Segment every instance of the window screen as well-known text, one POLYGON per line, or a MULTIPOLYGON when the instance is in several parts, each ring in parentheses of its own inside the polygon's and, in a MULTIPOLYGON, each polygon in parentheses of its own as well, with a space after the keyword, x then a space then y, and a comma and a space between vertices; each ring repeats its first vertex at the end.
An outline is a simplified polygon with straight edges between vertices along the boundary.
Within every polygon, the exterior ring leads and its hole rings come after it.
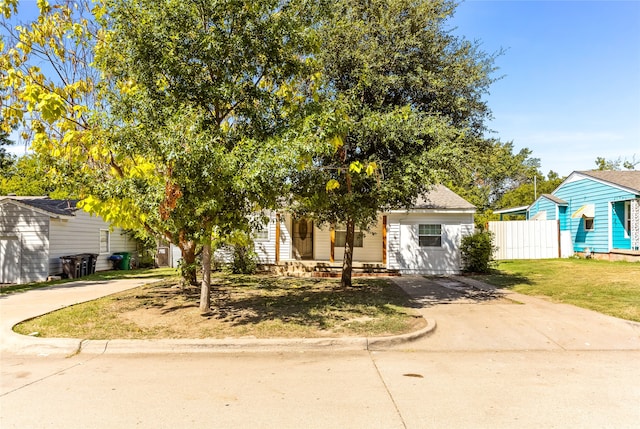
POLYGON ((110 234, 109 230, 100 230, 100 253, 109 253, 110 251, 110 234))
MULTIPOLYGON (((335 230, 335 247, 345 247, 346 241, 346 231, 342 230, 335 230)), ((354 247, 363 247, 363 233, 360 231, 355 231, 354 236, 354 247)))
POLYGON ((442 242, 441 231, 441 224, 420 224, 418 232, 419 244, 420 247, 441 247, 442 242))

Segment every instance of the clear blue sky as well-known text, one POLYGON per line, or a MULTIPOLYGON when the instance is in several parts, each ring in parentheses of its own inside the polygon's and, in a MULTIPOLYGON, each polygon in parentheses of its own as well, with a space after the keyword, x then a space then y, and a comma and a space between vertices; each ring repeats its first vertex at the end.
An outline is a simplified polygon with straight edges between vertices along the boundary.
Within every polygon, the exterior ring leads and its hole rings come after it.
POLYGON ((610 159, 640 157, 640 1, 507 1, 467 0, 460 4, 450 25, 456 27, 454 34, 481 42, 483 50, 490 53, 505 49, 504 54, 495 60, 499 69, 495 75, 503 77, 493 84, 487 99, 494 117, 489 126, 502 141, 513 141, 515 149, 526 147, 533 151, 532 156, 540 159, 542 172, 546 174, 550 169, 564 176, 575 170, 593 169, 598 155, 610 159))
MULTIPOLYGON (((454 34, 480 42, 484 51, 491 53, 506 50, 496 61, 496 77, 503 76, 491 86, 487 100, 495 118, 488 125, 502 141, 513 141, 516 150, 526 147, 533 151, 532 156, 540 159, 542 172, 554 171, 567 176, 571 171, 595 168, 595 158, 600 156, 610 159, 640 157, 640 0, 618 1, 543 1, 539 0, 519 1, 466 0, 460 3, 449 25, 455 27, 454 34)), ((35 1, 22 0, 22 6, 35 7, 35 1)), ((24 148, 14 147, 15 152, 24 153, 24 148)))

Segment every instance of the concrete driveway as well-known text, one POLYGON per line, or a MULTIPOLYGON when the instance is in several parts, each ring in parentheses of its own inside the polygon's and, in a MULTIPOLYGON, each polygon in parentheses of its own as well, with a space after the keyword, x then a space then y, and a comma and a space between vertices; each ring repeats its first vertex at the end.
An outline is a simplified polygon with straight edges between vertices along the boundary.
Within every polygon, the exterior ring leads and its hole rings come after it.
POLYGON ((404 289, 419 305, 421 314, 437 321, 437 328, 429 337, 395 348, 434 351, 487 351, 532 350, 640 350, 640 323, 628 321, 570 305, 553 303, 545 299, 527 296, 509 291, 502 291, 476 281, 462 277, 430 278, 406 276, 395 278, 394 282, 404 289))

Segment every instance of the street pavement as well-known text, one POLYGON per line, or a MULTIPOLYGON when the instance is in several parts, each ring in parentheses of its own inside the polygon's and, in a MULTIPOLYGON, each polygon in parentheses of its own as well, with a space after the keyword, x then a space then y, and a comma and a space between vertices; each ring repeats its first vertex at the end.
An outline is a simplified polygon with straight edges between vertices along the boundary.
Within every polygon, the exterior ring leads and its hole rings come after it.
MULTIPOLYGON (((68 356, 51 347, 39 348, 33 343, 24 343, 27 352, 19 351, 19 341, 4 340, 8 299, 0 299, 2 330, 0 397, 0 428, 227 428, 232 427, 283 428, 638 428, 640 419, 640 324, 613 318, 590 311, 511 293, 504 294, 461 278, 424 279, 417 277, 402 277, 395 280, 413 297, 420 312, 438 326, 416 340, 374 348, 362 348, 359 342, 350 347, 282 345, 280 351, 263 351, 259 348, 221 349, 182 348, 170 352, 150 346, 133 353, 128 349, 82 350, 68 356)), ((28 307, 28 293, 20 297, 22 304, 28 307)))

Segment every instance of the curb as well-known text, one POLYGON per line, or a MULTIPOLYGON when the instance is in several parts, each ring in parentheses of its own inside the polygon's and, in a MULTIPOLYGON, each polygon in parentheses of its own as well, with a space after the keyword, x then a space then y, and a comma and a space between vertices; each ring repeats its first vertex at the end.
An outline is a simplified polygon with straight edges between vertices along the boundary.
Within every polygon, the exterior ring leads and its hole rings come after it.
POLYGON ((228 339, 203 339, 199 340, 189 339, 133 340, 120 339, 108 340, 88 340, 53 338, 38 338, 28 337, 13 333, 11 340, 2 344, 2 350, 18 354, 33 354, 41 356, 56 355, 71 356, 77 354, 97 355, 102 354, 134 354, 213 353, 262 352, 349 351, 382 350, 387 347, 412 341, 431 334, 436 330, 436 322, 432 319, 426 319, 427 326, 417 331, 405 334, 385 337, 306 338, 286 339, 254 339, 250 338, 228 339))

